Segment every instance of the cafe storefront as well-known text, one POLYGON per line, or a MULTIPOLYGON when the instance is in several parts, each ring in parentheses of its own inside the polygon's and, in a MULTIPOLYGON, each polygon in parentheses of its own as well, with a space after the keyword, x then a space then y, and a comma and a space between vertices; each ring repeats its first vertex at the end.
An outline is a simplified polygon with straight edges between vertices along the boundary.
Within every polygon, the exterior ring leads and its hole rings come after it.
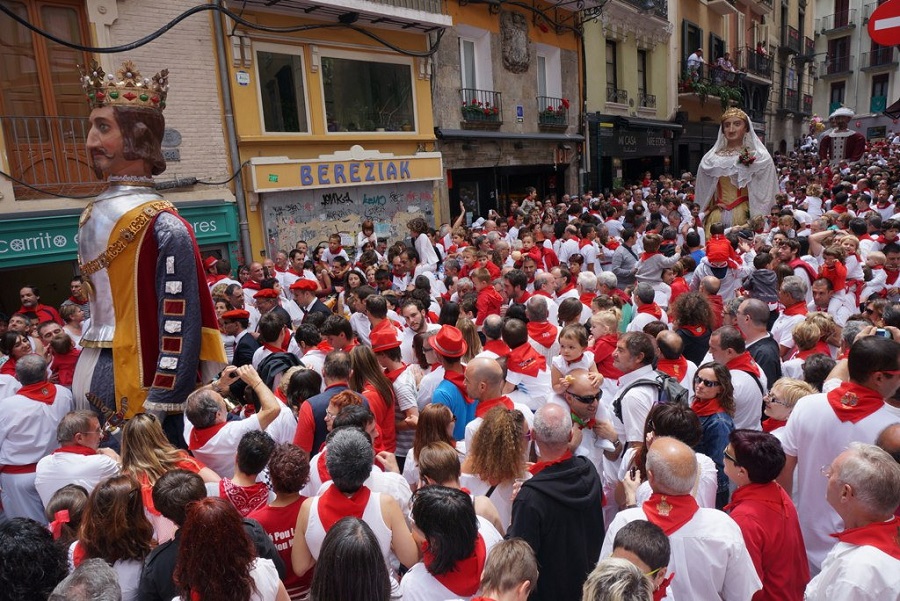
POLYGON ((614 188, 641 181, 648 170, 654 178, 671 170, 675 135, 683 129, 679 124, 655 120, 595 114, 589 117, 589 130, 592 158, 592 168, 589 187, 595 192, 607 192, 614 188))

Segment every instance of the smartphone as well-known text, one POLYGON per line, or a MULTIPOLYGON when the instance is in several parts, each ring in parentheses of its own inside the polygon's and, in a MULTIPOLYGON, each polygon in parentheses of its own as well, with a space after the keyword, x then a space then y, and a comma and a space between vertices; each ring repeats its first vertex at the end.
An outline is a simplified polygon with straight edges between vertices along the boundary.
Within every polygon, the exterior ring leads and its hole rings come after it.
POLYGON ((630 469, 630 478, 633 479, 636 477, 637 469, 637 467, 636 466, 632 466, 630 469))
POLYGON ((878 328, 877 330, 876 328, 875 336, 886 338, 891 338, 891 334, 886 329, 882 328, 878 328))

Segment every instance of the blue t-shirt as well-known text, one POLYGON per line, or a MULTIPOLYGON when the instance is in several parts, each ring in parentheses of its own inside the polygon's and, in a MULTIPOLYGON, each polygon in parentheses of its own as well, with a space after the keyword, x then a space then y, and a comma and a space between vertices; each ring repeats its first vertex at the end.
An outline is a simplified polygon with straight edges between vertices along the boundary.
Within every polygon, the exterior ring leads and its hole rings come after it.
POLYGON ((466 426, 475 416, 476 403, 467 403, 459 389, 451 382, 445 379, 440 382, 432 396, 432 403, 445 405, 449 408, 456 418, 453 433, 454 438, 458 441, 464 440, 466 426))

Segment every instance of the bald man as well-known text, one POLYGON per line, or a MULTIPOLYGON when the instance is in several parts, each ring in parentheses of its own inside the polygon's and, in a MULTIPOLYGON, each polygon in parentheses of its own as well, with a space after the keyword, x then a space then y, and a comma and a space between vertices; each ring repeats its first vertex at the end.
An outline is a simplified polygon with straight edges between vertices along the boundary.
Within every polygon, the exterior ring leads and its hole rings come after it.
POLYGON ((663 529, 671 542, 671 557, 667 572, 676 574, 669 586, 672 598, 732 601, 745 601, 751 598, 762 586, 738 525, 726 514, 715 509, 700 508, 691 494, 698 472, 697 456, 688 446, 674 438, 661 437, 654 440, 647 454, 647 478, 654 492, 642 506, 620 512, 609 527, 600 554, 601 560, 611 555, 617 531, 626 524, 636 520, 648 520, 663 529), (695 566, 704 566, 704 570, 697 570, 695 566))
POLYGON ((528 406, 521 403, 515 403, 507 396, 501 392, 505 383, 504 369, 496 360, 485 357, 476 357, 467 364, 464 377, 464 381, 468 396, 477 401, 475 418, 466 425, 465 432, 466 449, 471 448, 472 440, 485 415, 492 409, 498 406, 519 410, 526 419, 529 429, 533 426, 534 414, 528 406))
POLYGON ((886 427, 876 438, 875 444, 889 454, 900 464, 900 423, 896 423, 886 427))
POLYGON ((684 341, 677 332, 670 330, 665 330, 658 333, 656 337, 657 347, 659 354, 657 369, 676 379, 688 391, 689 399, 693 398, 693 387, 692 382, 698 368, 697 365, 683 356, 684 341))

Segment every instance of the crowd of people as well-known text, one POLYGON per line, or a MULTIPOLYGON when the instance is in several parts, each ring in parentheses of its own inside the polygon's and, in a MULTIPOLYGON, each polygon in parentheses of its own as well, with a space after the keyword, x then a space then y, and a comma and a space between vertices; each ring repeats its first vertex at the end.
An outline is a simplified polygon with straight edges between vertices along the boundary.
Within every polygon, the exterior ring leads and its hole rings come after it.
POLYGON ((228 365, 219 377, 186 397, 183 432, 168 431, 151 411, 125 421, 110 412, 75 410, 70 384, 90 306, 79 277, 59 310, 43 304, 35 285, 21 287, 21 308, 2 322, 0 381, 0 480, 4 513, 0 533, 0 583, 14 599, 239 600, 519 599, 609 600, 690 599, 713 600, 900 599, 900 281, 900 152, 891 143, 871 145, 860 164, 829 164, 803 153, 775 156, 780 188, 772 211, 733 228, 703 220, 709 208, 695 203, 692 175, 652 177, 613 192, 538 200, 537 192, 469 224, 465 215, 436 229, 414 217, 407 240, 388 245, 368 220, 348 248, 338 234, 314 246, 304 241, 234 271, 226 258, 204 260, 228 365))

